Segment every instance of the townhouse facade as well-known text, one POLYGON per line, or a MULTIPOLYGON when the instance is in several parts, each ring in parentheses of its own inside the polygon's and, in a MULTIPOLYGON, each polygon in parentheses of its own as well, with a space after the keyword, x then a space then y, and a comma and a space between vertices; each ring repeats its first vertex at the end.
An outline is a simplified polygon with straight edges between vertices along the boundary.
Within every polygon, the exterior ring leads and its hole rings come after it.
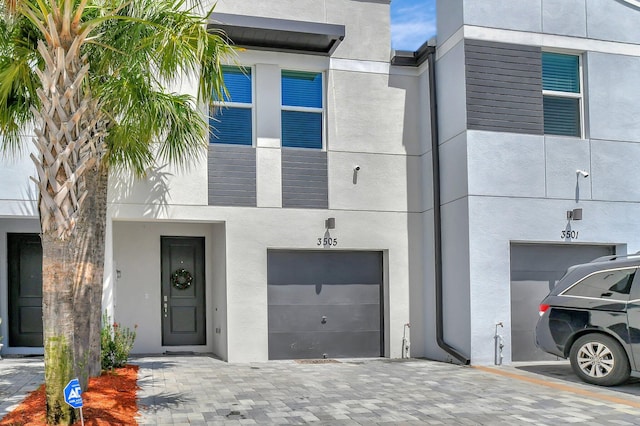
MULTIPOLYGON (((388 0, 280 0, 267 3, 244 0, 219 0, 209 26, 223 30, 243 50, 223 68, 229 94, 210 115, 213 132, 207 153, 183 170, 161 165, 141 181, 120 173, 110 177, 103 308, 119 323, 139 326, 134 353, 209 352, 231 363, 272 359, 423 356, 441 360, 487 364, 495 362, 495 333, 504 337, 504 362, 545 358, 535 347, 532 336, 539 301, 569 265, 605 254, 635 252, 640 241, 636 216, 640 192, 633 159, 640 158, 640 108, 635 101, 640 60, 640 33, 635 26, 640 10, 635 1, 597 0, 438 0, 438 37, 415 52, 391 51, 388 0)), ((0 173, 0 312, 6 354, 42 353, 38 308, 39 223, 34 203, 38 196, 28 178, 33 169, 27 154, 3 161, 0 173)), ((180 90, 194 92, 187 81, 180 90)))

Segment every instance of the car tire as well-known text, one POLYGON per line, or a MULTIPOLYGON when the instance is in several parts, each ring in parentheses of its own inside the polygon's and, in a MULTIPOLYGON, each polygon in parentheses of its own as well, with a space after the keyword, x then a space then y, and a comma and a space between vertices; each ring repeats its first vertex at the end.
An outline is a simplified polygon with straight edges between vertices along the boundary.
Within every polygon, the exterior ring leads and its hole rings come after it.
POLYGON ((628 358, 623 348, 616 340, 611 337, 601 334, 594 333, 585 335, 577 339, 572 346, 570 352, 570 360, 573 371, 580 379, 588 383, 603 386, 615 386, 626 382, 630 376, 630 367, 628 358))

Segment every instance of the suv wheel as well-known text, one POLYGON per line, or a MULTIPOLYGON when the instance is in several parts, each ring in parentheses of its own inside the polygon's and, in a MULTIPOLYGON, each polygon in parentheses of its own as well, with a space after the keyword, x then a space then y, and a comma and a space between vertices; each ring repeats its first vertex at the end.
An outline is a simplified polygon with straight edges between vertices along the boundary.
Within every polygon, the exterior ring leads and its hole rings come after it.
POLYGON ((577 339, 572 346, 570 352, 570 360, 572 368, 575 373, 579 378, 588 383, 604 386, 615 386, 627 381, 630 375, 630 369, 629 362, 622 346, 612 338, 608 336, 600 334, 588 334, 577 339))

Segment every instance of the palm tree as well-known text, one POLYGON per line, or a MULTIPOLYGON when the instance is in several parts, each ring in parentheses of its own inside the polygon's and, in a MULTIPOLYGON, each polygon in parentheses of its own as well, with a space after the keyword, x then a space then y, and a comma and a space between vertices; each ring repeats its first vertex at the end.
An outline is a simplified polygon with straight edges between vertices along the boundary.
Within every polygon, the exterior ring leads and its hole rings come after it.
POLYGON ((200 107, 223 97, 224 87, 220 62, 233 53, 222 34, 207 32, 207 15, 186 0, 4 0, 0 32, 0 133, 4 153, 16 152, 25 141, 24 134, 30 125, 34 126, 36 152, 31 155, 38 173, 33 178, 39 189, 38 205, 43 251, 43 311, 47 421, 52 424, 73 423, 76 412, 64 403, 62 389, 72 377, 79 377, 84 389, 89 377, 100 373, 100 331, 106 213, 107 181, 110 169, 125 168, 141 176, 158 161, 187 167, 191 158, 206 153, 208 126, 200 107), (165 88, 186 78, 195 78, 199 83, 197 97, 168 92, 165 88))

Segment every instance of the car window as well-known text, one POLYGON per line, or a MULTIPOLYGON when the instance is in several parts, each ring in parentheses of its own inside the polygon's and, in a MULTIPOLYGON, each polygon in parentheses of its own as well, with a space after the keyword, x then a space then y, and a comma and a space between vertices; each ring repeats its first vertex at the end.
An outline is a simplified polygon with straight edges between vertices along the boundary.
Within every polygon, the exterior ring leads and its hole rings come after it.
POLYGON ((636 271, 636 267, 623 269, 609 270, 595 273, 586 277, 565 291, 564 295, 598 298, 623 300, 627 300, 636 271))

